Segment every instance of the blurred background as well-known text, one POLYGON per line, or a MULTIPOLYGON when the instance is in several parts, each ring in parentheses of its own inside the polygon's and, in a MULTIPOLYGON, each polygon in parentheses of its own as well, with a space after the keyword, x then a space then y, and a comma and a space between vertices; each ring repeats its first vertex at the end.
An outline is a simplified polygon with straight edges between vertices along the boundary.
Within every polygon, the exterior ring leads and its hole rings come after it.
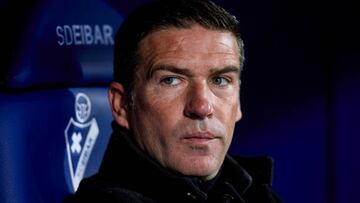
MULTIPOLYGON (((247 156, 271 156, 275 159, 273 188, 286 203, 341 203, 360 202, 360 198, 357 191, 360 180, 359 148, 360 138, 360 61, 360 33, 358 28, 360 24, 359 8, 351 1, 334 2, 317 0, 296 0, 292 1, 280 0, 213 0, 238 18, 240 22, 242 35, 245 45, 245 64, 242 76, 241 99, 243 118, 237 125, 233 142, 229 153, 247 156)), ((89 19, 101 18, 105 15, 115 27, 121 24, 123 18, 136 6, 147 1, 143 0, 124 1, 120 0, 58 1, 8 1, 4 0, 0 2, 1 16, 1 46, 0 53, 1 63, 0 72, 2 88, 0 94, 0 99, 7 100, 25 92, 38 90, 40 85, 36 83, 26 87, 7 84, 6 76, 16 60, 19 51, 26 42, 29 24, 32 26, 31 34, 37 33, 33 23, 46 21, 48 13, 39 12, 48 9, 53 15, 58 14, 62 17, 73 20, 79 16, 70 8, 77 8, 82 17, 74 21, 79 24, 87 22, 91 14, 78 9, 83 6, 95 10, 100 7, 91 6, 96 1, 113 12, 99 11, 89 19), (70 9, 66 9, 60 5, 68 5, 70 9)), ((0 162, 0 180, 7 180, 0 184, 0 202, 16 202, 6 193, 17 194, 12 189, 17 189, 5 177, 5 165, 0 162)), ((70 82, 74 87, 79 87, 99 85, 106 86, 110 80, 107 75, 94 82, 89 82, 90 78, 84 77, 81 83, 75 79, 70 82)), ((0 129, 0 160, 5 160, 11 151, 2 149, 8 145, 6 131, 0 129)), ((49 202, 44 190, 40 188, 35 197, 21 198, 23 202, 49 202)), ((9 116, 4 106, 0 106, 0 127, 7 128, 11 125, 17 126, 15 118, 13 123, 3 123, 9 116)), ((50 72, 61 73, 64 66, 47 66, 50 72)), ((46 81, 49 86, 59 88, 66 84, 46 81)), ((54 202, 58 201, 69 190, 62 190, 54 202)), ((66 70, 73 75, 82 75, 78 71, 66 70)), ((107 64, 106 72, 111 72, 111 65, 107 64)), ((112 49, 107 47, 105 52, 110 54, 112 49)), ((15 109, 11 115, 18 115, 15 109)), ((64 127, 60 129, 62 137, 64 127)), ((70 61, 64 65, 74 63, 70 61)), ((90 52, 95 55, 99 52, 90 52)), ((45 169, 43 175, 47 173, 45 169)))

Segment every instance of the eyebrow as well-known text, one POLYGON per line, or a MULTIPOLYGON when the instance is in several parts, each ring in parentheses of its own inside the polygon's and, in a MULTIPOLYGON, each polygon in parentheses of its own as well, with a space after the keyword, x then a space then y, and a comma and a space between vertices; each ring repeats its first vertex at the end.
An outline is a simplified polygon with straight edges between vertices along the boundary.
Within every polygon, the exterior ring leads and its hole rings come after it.
POLYGON ((191 77, 193 74, 188 69, 184 68, 180 68, 176 66, 172 65, 160 64, 161 65, 156 65, 150 68, 148 72, 147 73, 147 79, 150 79, 156 71, 162 71, 160 70, 172 72, 174 73, 183 75, 191 77))
POLYGON ((239 74, 239 76, 241 71, 239 67, 233 66, 227 66, 224 68, 216 68, 210 69, 210 74, 213 75, 219 75, 221 74, 233 72, 239 74))
MULTIPOLYGON (((161 65, 156 65, 150 68, 148 72, 147 73, 147 79, 150 79, 156 71, 162 71, 160 70, 172 72, 178 74, 184 75, 189 77, 193 76, 193 73, 188 69, 184 68, 180 68, 174 65, 160 64, 161 65)), ((231 72, 234 72, 240 75, 240 68, 236 66, 227 66, 224 68, 214 68, 210 69, 210 75, 218 75, 231 72)))

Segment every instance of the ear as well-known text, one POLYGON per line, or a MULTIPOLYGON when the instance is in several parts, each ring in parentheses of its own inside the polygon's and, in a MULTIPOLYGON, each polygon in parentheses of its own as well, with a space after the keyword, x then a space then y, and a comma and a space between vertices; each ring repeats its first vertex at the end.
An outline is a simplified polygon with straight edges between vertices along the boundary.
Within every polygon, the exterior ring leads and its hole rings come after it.
POLYGON ((236 114, 236 121, 239 121, 242 117, 242 113, 241 109, 240 104, 239 104, 236 111, 237 111, 236 114))
POLYGON ((238 101, 238 102, 236 110, 236 121, 242 120, 241 119, 243 115, 242 116, 241 106, 240 95, 238 101))
POLYGON ((128 129, 129 129, 129 112, 127 100, 127 96, 124 86, 117 82, 112 82, 110 85, 108 92, 108 97, 112 113, 114 119, 119 125, 128 129))
POLYGON ((237 121, 241 120, 242 116, 243 116, 241 108, 241 101, 240 96, 241 82, 242 82, 240 78, 239 80, 239 90, 238 101, 238 105, 236 111, 236 121, 237 121))

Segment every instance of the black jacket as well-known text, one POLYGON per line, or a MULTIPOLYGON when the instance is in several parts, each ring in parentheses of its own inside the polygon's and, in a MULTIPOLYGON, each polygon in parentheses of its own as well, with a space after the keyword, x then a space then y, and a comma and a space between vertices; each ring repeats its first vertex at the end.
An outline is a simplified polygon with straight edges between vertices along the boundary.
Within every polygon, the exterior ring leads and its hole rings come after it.
POLYGON ((68 197, 63 201, 67 203, 97 202, 136 203, 198 203, 202 202, 225 203, 276 203, 281 202, 271 190, 272 168, 272 159, 267 157, 249 158, 232 158, 228 154, 225 160, 220 172, 214 180, 204 183, 200 179, 193 177, 185 177, 179 174, 166 170, 136 147, 126 131, 115 126, 113 135, 112 135, 102 163, 99 172, 95 175, 82 181, 75 195, 68 197))

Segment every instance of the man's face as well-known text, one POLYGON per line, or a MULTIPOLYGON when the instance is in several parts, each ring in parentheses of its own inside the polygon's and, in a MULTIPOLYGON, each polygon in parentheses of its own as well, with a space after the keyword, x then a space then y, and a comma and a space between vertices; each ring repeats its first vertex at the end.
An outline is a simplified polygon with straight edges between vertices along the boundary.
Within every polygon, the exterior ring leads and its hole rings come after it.
POLYGON ((239 53, 239 48, 235 37, 229 32, 209 30, 198 25, 194 25, 188 29, 169 28, 152 33, 142 40, 139 47, 139 68, 136 74, 133 105, 130 114, 131 119, 130 126, 134 131, 135 138, 141 148, 165 167, 185 175, 199 176, 209 180, 216 175, 223 161, 232 139, 235 124, 241 117, 239 98, 239 76, 240 72, 239 53))

